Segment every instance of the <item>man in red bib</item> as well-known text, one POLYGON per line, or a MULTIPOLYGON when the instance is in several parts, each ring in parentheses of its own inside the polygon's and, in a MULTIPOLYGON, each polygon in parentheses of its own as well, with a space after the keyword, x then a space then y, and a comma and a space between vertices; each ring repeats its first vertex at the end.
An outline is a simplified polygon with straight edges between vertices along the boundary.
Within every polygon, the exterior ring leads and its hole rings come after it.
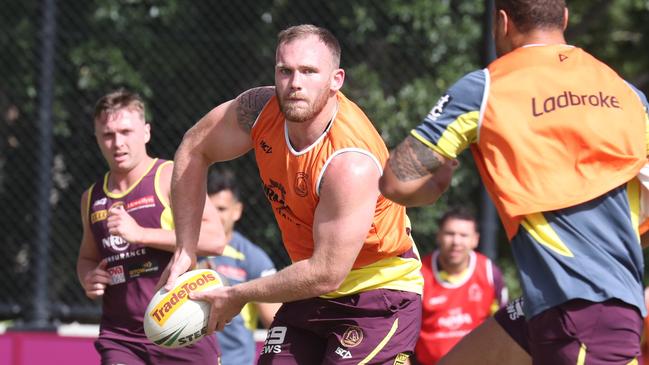
POLYGON ((467 209, 455 208, 446 212, 439 221, 439 230, 437 234, 437 250, 422 258, 422 272, 424 279, 422 326, 415 350, 416 358, 419 364, 433 365, 461 339, 507 302, 508 293, 501 272, 490 259, 476 251, 479 240, 478 226, 474 216, 467 209))

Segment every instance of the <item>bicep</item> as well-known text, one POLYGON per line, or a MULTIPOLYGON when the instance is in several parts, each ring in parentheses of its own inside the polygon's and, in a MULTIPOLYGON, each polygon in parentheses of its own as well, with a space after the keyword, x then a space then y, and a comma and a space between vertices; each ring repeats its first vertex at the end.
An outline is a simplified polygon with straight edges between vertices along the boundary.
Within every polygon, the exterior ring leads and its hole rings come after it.
POLYGON ((345 274, 350 270, 365 240, 372 222, 378 196, 378 183, 380 172, 376 164, 369 156, 354 152, 348 152, 335 157, 325 171, 320 193, 320 199, 315 214, 313 227, 315 244, 314 251, 314 257, 323 257, 327 263, 328 267, 338 267, 345 274))
POLYGON ((190 129, 186 133, 181 146, 190 149, 195 153, 200 153, 210 162, 224 161, 233 159, 249 151, 252 147, 252 143, 249 131, 246 131, 237 124, 236 113, 236 100, 232 100, 218 106, 212 110, 202 118, 190 129))

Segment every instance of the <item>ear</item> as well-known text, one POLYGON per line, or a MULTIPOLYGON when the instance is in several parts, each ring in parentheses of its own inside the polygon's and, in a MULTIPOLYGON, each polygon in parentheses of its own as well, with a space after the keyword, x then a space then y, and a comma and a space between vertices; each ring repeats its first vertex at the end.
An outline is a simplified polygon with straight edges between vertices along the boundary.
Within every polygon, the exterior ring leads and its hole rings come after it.
POLYGON ((474 236, 473 242, 470 244, 470 248, 473 250, 477 249, 477 248, 479 244, 480 238, 480 234, 478 233, 477 232, 474 236))
POLYGON ((151 138, 151 136, 150 127, 151 127, 149 123, 145 123, 145 144, 149 142, 151 138))
POLYGON ((336 92, 342 88, 344 81, 345 76, 345 72, 343 69, 339 68, 334 70, 332 76, 330 89, 335 92, 336 92))
POLYGON ((498 27, 498 31, 500 31, 500 35, 501 34, 505 35, 510 29, 509 23, 509 19, 507 13, 503 10, 501 9, 497 11, 496 18, 496 22, 495 26, 498 27))
POLYGON ((567 7, 565 8, 564 9, 564 15, 563 30, 565 31, 567 29, 569 17, 569 11, 567 7))
POLYGON ((237 201, 234 205, 233 208, 233 213, 234 217, 233 217, 235 222, 239 220, 241 218, 243 210, 243 205, 242 203, 237 201))

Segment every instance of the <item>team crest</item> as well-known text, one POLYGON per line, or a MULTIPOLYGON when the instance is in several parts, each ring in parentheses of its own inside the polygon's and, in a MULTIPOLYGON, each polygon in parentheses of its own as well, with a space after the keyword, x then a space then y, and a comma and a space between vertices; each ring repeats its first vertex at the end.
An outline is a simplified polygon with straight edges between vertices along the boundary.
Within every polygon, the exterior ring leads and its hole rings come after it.
POLYGON ((394 363, 393 361, 393 365, 404 365, 406 364, 409 357, 409 355, 405 353, 399 353, 396 357, 394 363))
POLYGON ((307 195, 308 191, 308 176, 306 173, 302 172, 297 172, 294 184, 294 189, 296 194, 301 197, 305 197, 307 195))
POLYGON ((473 301, 477 302, 481 301, 483 296, 483 292, 479 285, 475 283, 474 283, 469 287, 468 296, 469 301, 473 301))
POLYGON ((347 347, 347 348, 351 348, 357 346, 362 342, 363 338, 363 332, 361 328, 356 326, 348 326, 347 330, 343 333, 341 340, 341 344, 347 347))

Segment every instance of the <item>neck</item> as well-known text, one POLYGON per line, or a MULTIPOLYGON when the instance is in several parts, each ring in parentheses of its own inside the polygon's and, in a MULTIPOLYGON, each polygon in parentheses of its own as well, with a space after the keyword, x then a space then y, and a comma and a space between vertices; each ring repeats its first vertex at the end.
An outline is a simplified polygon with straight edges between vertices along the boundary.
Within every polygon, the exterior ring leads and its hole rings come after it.
POLYGON ((141 178, 151 166, 154 160, 152 157, 147 156, 144 160, 139 163, 133 168, 127 171, 122 171, 113 169, 110 172, 108 180, 108 187, 110 191, 122 192, 127 190, 141 178))
POLYGON ((555 30, 537 30, 533 31, 523 34, 519 34, 513 37, 512 38, 512 44, 514 49, 520 47, 527 45, 536 44, 552 45, 553 44, 566 44, 565 38, 562 30, 557 29, 555 30))
POLYGON ((337 111, 337 98, 335 95, 329 99, 321 111, 311 120, 303 122, 293 122, 286 120, 287 124, 288 134, 292 146, 295 150, 300 151, 306 148, 312 144, 322 135, 337 111))
POLYGON ((233 234, 233 231, 228 231, 230 232, 224 232, 225 237, 225 241, 228 245, 232 240, 233 234))

